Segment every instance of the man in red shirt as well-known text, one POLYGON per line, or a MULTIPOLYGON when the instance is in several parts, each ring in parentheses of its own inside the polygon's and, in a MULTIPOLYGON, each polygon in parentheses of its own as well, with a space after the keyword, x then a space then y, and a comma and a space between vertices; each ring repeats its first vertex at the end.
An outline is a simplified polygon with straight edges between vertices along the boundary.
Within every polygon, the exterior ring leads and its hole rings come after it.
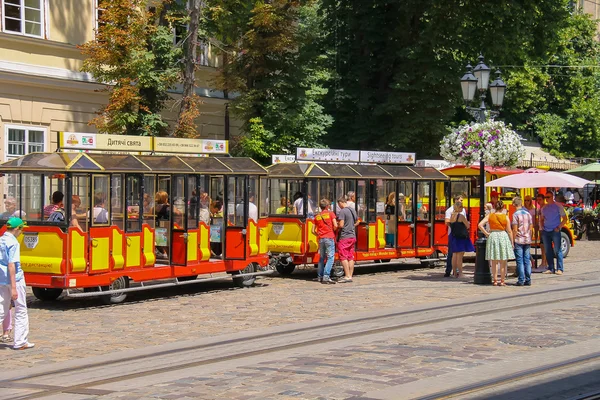
POLYGON ((333 266, 335 254, 335 231, 337 224, 335 214, 329 209, 330 203, 328 199, 322 199, 319 204, 321 212, 315 216, 312 232, 318 236, 319 244, 319 252, 318 275, 317 280, 325 284, 336 284, 330 278, 330 274, 333 266))

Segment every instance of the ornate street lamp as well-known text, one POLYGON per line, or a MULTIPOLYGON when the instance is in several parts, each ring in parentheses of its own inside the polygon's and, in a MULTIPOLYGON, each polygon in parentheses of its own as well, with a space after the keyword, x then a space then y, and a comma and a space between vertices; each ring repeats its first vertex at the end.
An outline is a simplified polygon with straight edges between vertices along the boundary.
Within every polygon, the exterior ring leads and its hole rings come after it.
MULTIPOLYGON (((467 65, 467 71, 461 79, 461 87, 464 101, 467 104, 467 110, 478 122, 482 123, 486 121, 488 111, 485 104, 486 94, 488 87, 491 69, 484 62, 484 57, 480 54, 478 63, 471 73, 472 68, 470 64, 467 65), (479 107, 469 107, 468 104, 474 100, 476 89, 479 90, 481 103, 479 107)), ((476 243, 476 250, 477 252, 475 270, 474 283, 479 284, 492 284, 492 279, 489 264, 485 259, 486 244, 487 240, 483 234, 479 231, 479 237, 476 243)), ((501 108, 504 98, 507 85, 502 81, 499 70, 496 70, 497 77, 489 86, 492 102, 495 107, 501 108)), ((483 220, 485 216, 485 164, 483 154, 484 149, 482 147, 479 161, 480 169, 480 198, 479 221, 483 220)), ((495 116, 500 112, 491 110, 488 113, 495 116)))

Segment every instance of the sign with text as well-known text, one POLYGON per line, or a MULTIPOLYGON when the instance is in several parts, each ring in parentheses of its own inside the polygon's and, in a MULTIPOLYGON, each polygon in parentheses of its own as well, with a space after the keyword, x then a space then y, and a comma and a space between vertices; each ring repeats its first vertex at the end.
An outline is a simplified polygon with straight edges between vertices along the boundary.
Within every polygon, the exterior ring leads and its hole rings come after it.
POLYGON ((161 153, 174 153, 197 154, 228 154, 228 142, 224 140, 200 139, 168 138, 164 137, 154 137, 154 151, 161 153))
POLYGON ((389 164, 415 164, 415 153, 388 152, 378 151, 360 151, 360 162, 370 163, 389 164))
POLYGON ((63 149, 92 150, 126 152, 151 152, 153 147, 153 137, 144 136, 116 135, 88 133, 66 132, 59 132, 59 146, 63 149))
POLYGON ((272 155, 272 162, 273 164, 282 163, 293 163, 296 161, 296 157, 293 155, 272 155))
POLYGON ((325 161, 348 162, 359 162, 360 158, 360 152, 353 150, 320 149, 310 148, 297 148, 296 160, 301 161, 325 161))

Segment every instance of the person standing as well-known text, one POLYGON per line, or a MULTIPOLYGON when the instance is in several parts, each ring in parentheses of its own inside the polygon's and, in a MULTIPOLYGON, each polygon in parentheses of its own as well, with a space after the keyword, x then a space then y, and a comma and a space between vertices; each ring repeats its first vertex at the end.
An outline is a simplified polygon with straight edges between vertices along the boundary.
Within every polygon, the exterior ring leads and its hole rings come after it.
POLYGON ((338 280, 339 283, 352 282, 354 267, 354 253, 356 238, 355 228, 359 222, 355 209, 347 206, 346 198, 343 196, 338 199, 338 205, 340 209, 338 216, 338 228, 341 229, 338 244, 338 252, 345 274, 344 278, 338 280))
POLYGON ((475 249, 470 239, 469 230, 470 224, 466 217, 463 213, 464 209, 461 201, 457 201, 454 205, 454 210, 451 216, 451 230, 449 242, 453 252, 452 261, 452 267, 457 278, 461 278, 463 275, 463 260, 464 252, 474 252, 475 249))
MULTIPOLYGON (((531 264, 530 251, 533 223, 533 219, 530 213, 522 204, 521 198, 515 197, 513 200, 513 205, 516 209, 512 219, 512 225, 514 241, 514 250, 518 275, 517 286, 531 286, 531 264)), ((529 201, 531 202, 531 197, 529 201)))
POLYGON ((28 341, 29 329, 29 325, 26 300, 26 285, 23 271, 20 264, 20 245, 17 239, 21 234, 26 225, 22 219, 15 217, 11 217, 6 224, 6 230, 4 234, 0 239, 0 321, 4 321, 5 316, 9 313, 11 301, 14 303, 14 313, 15 317, 14 326, 14 341, 13 348, 16 350, 24 350, 32 348, 36 345, 28 341))
POLYGON ((498 203, 499 199, 499 193, 496 191, 491 191, 490 196, 490 204, 491 202, 493 208, 493 212, 500 212, 506 214, 508 213, 508 210, 505 209, 499 210, 496 208, 496 204, 498 203))
POLYGON ((319 254, 318 273, 317 280, 325 284, 335 284, 336 282, 330 279, 330 274, 333 266, 335 254, 335 232, 337 225, 335 214, 329 208, 330 204, 328 199, 322 199, 319 204, 321 209, 320 213, 315 216, 314 220, 315 222, 312 228, 312 232, 318 236, 319 248, 319 254))
POLYGON ((545 199, 547 203, 541 210, 540 221, 540 226, 543 243, 548 261, 548 270, 543 274, 553 274, 562 275, 564 272, 563 257, 561 246, 561 228, 566 225, 568 221, 566 214, 562 206, 555 202, 553 192, 546 192, 545 199), (554 261, 556 257, 556 270, 554 261))
MULTIPOLYGON (((453 205, 445 211, 445 224, 447 227, 448 244, 448 248, 446 256, 446 268, 445 272, 444 277, 449 277, 453 271, 452 261, 453 255, 453 249, 452 251, 450 236, 451 238, 451 218, 454 211, 454 206, 459 200, 462 204, 463 197, 460 195, 458 195, 453 198, 453 205)), ((462 214, 466 217, 466 213, 463 207, 461 214, 462 214)))
POLYGON ((540 223, 541 209, 546 205, 545 199, 545 195, 542 193, 538 193, 536 196, 535 212, 534 223, 534 237, 535 241, 539 243, 539 246, 541 250, 541 262, 538 268, 535 269, 535 272, 544 272, 548 267, 548 260, 547 262, 545 247, 543 243, 543 239, 541 236, 540 227, 540 223))
POLYGON ((486 217, 479 223, 478 227, 488 239, 486 245, 486 259, 491 262, 493 281, 493 286, 506 286, 505 281, 507 260, 514 258, 514 243, 510 223, 507 215, 503 212, 504 206, 502 201, 498 200, 495 205, 495 212, 486 217), (499 284, 496 278, 499 266, 501 279, 499 284), (489 222, 490 231, 486 230, 485 225, 489 222))
POLYGON ((384 212, 386 216, 386 232, 385 236, 386 242, 386 247, 391 248, 395 248, 395 239, 397 228, 396 205, 396 196, 395 192, 391 192, 388 196, 385 205, 384 212))

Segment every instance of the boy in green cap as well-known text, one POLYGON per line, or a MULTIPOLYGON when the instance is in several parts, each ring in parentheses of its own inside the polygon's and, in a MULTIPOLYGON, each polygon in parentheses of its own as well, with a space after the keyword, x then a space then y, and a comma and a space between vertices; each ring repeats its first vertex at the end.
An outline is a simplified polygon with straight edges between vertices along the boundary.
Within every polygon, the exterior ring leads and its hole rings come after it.
POLYGON ((26 226, 25 222, 21 218, 15 217, 10 217, 6 224, 6 230, 4 234, 0 239, 0 321, 4 320, 5 315, 9 312, 11 301, 14 302, 15 321, 14 326, 14 343, 13 348, 16 350, 23 350, 33 348, 35 344, 28 342, 29 326, 26 301, 26 287, 23 270, 20 265, 20 245, 17 239, 21 234, 26 226))

